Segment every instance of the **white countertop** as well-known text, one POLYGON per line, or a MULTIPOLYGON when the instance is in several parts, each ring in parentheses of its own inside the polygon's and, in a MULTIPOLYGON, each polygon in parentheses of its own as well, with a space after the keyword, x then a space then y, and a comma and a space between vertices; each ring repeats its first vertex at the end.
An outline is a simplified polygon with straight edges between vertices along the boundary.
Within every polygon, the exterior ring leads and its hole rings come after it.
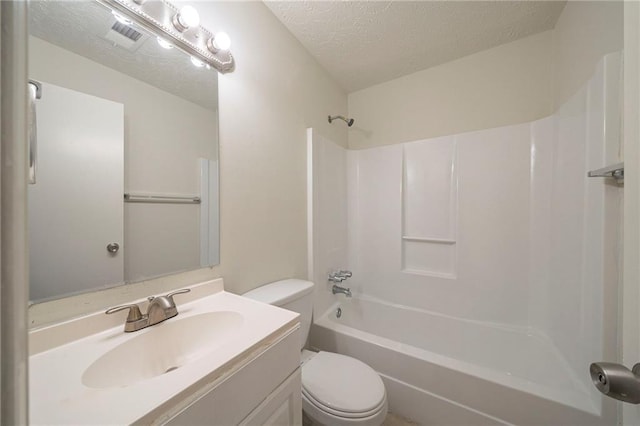
MULTIPOLYGON (((298 322, 298 314, 221 291, 181 305, 176 296, 179 315, 160 324, 132 333, 124 333, 122 324, 32 355, 29 362, 30 424, 113 424, 150 423, 179 403, 184 401, 198 389, 206 385, 213 385, 296 327, 298 322), (92 363, 115 347, 142 334, 175 320, 214 311, 235 311, 243 316, 243 324, 211 352, 171 372, 123 387, 100 389, 87 387, 82 382, 82 375, 92 363)), ((47 331, 59 341, 60 330, 54 326, 46 330, 38 330, 38 339, 46 339, 47 331)), ((73 321, 77 330, 82 318, 73 321)))

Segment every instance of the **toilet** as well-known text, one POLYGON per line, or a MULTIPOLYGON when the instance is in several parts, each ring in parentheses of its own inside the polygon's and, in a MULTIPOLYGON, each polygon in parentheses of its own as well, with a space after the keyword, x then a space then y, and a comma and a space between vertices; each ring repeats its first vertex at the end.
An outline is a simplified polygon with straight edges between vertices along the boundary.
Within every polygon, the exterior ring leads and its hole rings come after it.
POLYGON ((352 357, 324 351, 314 352, 303 349, 311 326, 313 299, 313 282, 296 279, 288 279, 264 285, 243 295, 248 298, 273 305, 299 313, 301 326, 301 341, 302 399, 303 411, 313 424, 337 426, 357 425, 362 426, 380 426, 385 419, 388 406, 385 387, 380 377, 370 366, 352 357))

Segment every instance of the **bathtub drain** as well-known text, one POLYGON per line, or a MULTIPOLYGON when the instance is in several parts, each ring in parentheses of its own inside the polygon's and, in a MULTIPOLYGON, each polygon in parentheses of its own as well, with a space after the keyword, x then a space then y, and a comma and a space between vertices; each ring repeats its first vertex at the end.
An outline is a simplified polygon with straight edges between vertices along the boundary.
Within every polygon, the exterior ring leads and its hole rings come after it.
POLYGON ((336 317, 339 318, 341 317, 342 313, 342 311, 340 307, 338 307, 336 313, 336 317))

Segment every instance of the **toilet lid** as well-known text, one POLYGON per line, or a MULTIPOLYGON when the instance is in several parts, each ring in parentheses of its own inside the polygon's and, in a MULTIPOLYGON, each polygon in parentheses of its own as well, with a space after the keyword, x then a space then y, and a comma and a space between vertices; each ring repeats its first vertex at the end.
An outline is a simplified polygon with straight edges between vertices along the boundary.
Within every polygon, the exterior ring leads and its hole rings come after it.
POLYGON ((343 355, 327 352, 319 352, 302 366, 302 382, 303 392, 316 401, 332 410, 347 413, 363 413, 375 410, 380 406, 385 397, 385 390, 383 382, 375 370, 359 360, 343 355))

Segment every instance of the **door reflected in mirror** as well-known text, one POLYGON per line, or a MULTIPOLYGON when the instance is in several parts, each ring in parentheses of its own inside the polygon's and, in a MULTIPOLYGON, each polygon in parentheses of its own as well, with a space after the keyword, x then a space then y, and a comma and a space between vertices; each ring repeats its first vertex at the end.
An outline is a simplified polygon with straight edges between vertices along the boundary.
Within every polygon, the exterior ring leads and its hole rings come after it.
POLYGON ((155 36, 132 24, 126 25, 99 3, 85 0, 72 2, 30 1, 29 78, 41 84, 41 97, 34 100, 37 141, 31 149, 35 162, 35 183, 29 185, 30 293, 32 301, 48 300, 217 264, 219 259, 218 216, 218 139, 217 72, 195 65, 181 50, 164 48, 155 36), (131 194, 131 202, 125 202, 124 193, 131 194))

